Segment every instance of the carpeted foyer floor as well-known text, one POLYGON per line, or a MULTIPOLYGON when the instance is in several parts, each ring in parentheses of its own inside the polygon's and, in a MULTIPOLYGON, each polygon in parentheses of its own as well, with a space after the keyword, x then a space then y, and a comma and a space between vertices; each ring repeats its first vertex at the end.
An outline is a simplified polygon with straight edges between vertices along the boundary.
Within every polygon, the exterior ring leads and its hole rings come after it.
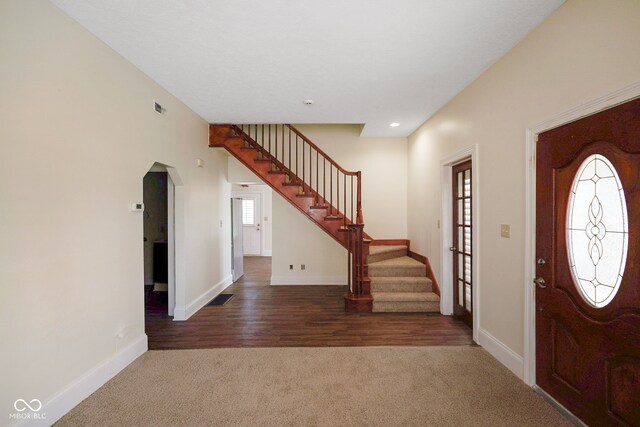
POLYGON ((459 347, 352 347, 330 348, 249 348, 157 351, 147 352, 59 421, 58 426, 150 426, 154 425, 323 426, 396 426, 571 426, 565 418, 480 347, 463 346, 459 347))

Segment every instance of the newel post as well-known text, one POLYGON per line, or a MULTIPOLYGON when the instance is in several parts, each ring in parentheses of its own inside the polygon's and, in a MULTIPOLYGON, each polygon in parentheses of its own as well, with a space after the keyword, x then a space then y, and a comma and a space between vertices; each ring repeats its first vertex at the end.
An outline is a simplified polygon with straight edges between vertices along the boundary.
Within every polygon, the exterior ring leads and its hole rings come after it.
POLYGON ((357 177, 357 206, 356 223, 359 224, 364 224, 363 216, 362 212, 361 191, 361 175, 362 177, 361 171, 357 171, 356 173, 357 177))
POLYGON ((347 226, 350 237, 349 251, 351 261, 350 276, 349 278, 351 286, 345 297, 345 310, 349 312, 368 312, 372 311, 372 298, 370 290, 370 280, 368 276, 367 259, 369 252, 369 242, 364 240, 363 233, 364 224, 351 224, 347 226))

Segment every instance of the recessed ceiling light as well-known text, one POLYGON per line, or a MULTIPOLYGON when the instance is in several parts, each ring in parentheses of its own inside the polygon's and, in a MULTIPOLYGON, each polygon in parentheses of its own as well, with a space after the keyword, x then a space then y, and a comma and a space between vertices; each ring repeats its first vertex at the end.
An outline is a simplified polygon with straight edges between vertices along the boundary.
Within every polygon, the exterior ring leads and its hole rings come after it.
POLYGON ((394 122, 389 125, 391 127, 397 127, 401 124, 400 123, 394 122))

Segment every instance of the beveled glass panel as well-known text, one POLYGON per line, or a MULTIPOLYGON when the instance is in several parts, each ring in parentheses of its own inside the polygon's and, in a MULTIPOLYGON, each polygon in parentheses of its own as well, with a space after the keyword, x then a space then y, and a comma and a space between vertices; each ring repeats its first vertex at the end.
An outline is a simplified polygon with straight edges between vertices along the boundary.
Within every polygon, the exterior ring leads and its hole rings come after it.
POLYGON ((471 198, 464 199, 464 224, 467 225, 471 225, 471 200, 471 198))
POLYGON ((465 297, 466 307, 467 311, 471 312, 472 305, 471 302, 472 297, 471 296, 471 286, 467 284, 466 286, 465 284, 465 297))
POLYGON ((458 224, 464 224, 464 213, 463 200, 459 200, 457 201, 458 205, 458 224))
POLYGON ((464 284, 462 281, 458 281, 458 304, 461 306, 465 305, 464 304, 464 284))
POLYGON ((471 170, 467 169, 469 170, 464 171, 464 196, 466 197, 470 197, 471 195, 471 170))
POLYGON ((456 196, 458 197, 462 197, 463 193, 463 185, 464 181, 463 174, 462 172, 458 172, 457 175, 457 181, 458 187, 456 196))
POLYGON ((471 277, 472 277, 471 272, 471 256, 465 256, 465 280, 468 282, 472 282, 471 277))
POLYGON ((567 213, 566 230, 567 248, 572 276, 578 290, 586 302, 592 306, 600 308, 605 306, 613 300, 620 286, 625 270, 628 246, 628 225, 626 201, 621 182, 613 164, 604 155, 596 154, 585 159, 574 178, 569 198, 567 213))
POLYGON ((469 227, 465 227, 464 232, 465 236, 464 247, 464 252, 468 254, 472 253, 471 252, 471 228, 469 227))
POLYGON ((458 254, 458 260, 459 274, 459 278, 463 280, 465 279, 464 274, 464 261, 463 256, 462 254, 458 254))

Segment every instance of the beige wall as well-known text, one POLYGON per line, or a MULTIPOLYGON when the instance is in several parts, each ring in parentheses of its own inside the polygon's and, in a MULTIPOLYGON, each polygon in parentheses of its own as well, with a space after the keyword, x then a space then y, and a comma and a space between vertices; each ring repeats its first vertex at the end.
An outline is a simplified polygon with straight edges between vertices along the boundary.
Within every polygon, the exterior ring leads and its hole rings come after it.
POLYGON ((479 226, 480 240, 481 327, 487 331, 519 355, 523 354, 524 225, 525 212, 524 187, 525 129, 529 126, 638 81, 640 77, 640 2, 636 0, 569 0, 511 51, 409 137, 408 228, 413 249, 430 257, 433 267, 440 273, 440 246, 437 222, 440 218, 440 160, 473 144, 478 144, 480 161, 478 169, 480 196, 479 226), (500 238, 500 227, 502 223, 511 225, 511 239, 500 238))
MULTIPOLYGON (((361 126, 348 125, 295 125, 299 130, 348 171, 362 171, 362 201, 365 229, 373 238, 406 238, 407 230, 407 140, 403 138, 363 138, 359 137, 361 126)), ((273 283, 328 284, 346 284, 346 252, 342 247, 313 223, 290 206, 279 196, 275 196, 273 204, 273 283), (299 268, 303 262, 306 266, 305 271, 299 268), (288 270, 292 263, 295 270, 288 270)))
POLYGON ((347 271, 347 253, 344 248, 309 219, 302 214, 280 195, 275 194, 272 200, 273 212, 273 244, 272 267, 272 284, 333 284, 346 285, 347 271), (305 270, 301 270, 301 264, 305 264, 305 270), (294 269, 290 270, 288 265, 293 265, 294 269))
POLYGON ((344 168, 350 171, 362 171, 362 201, 365 229, 374 239, 405 239, 407 234, 407 140, 403 138, 360 138, 361 125, 296 125, 297 128, 344 168))
POLYGON ((0 408, 3 418, 13 411, 13 402, 18 398, 42 400, 46 404, 57 393, 128 346, 144 338, 143 285, 143 214, 129 211, 131 202, 142 202, 142 178, 156 161, 174 167, 182 182, 180 192, 183 202, 176 214, 183 219, 181 245, 184 266, 180 272, 187 289, 176 298, 185 307, 230 274, 229 198, 231 189, 225 178, 226 158, 207 147, 208 127, 206 122, 48 2, 37 0, 7 0, 0 2, 0 278, 0 293, 4 321, 0 322, 0 341, 2 345, 0 408), (168 110, 161 116, 152 110, 155 99, 168 110), (196 158, 204 159, 205 168, 196 168, 196 158))

